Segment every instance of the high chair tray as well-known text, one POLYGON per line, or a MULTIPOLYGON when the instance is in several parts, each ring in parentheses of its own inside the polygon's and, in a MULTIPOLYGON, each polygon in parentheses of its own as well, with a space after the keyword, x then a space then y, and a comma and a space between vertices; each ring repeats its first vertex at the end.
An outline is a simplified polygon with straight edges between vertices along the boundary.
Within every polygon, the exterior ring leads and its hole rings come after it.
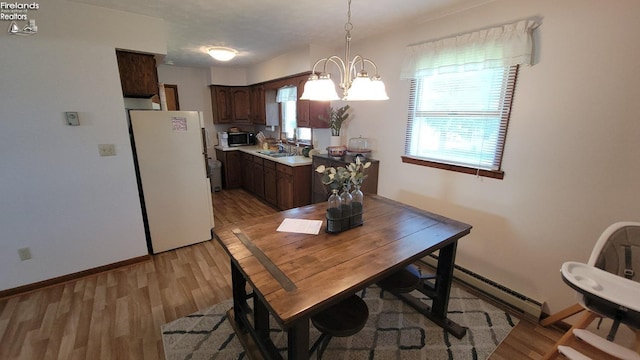
POLYGON ((622 306, 628 309, 640 313, 640 283, 634 281, 583 263, 575 262, 566 262, 562 265, 561 272, 563 280, 571 287, 585 296, 589 300, 603 300, 609 303, 614 307, 622 306))

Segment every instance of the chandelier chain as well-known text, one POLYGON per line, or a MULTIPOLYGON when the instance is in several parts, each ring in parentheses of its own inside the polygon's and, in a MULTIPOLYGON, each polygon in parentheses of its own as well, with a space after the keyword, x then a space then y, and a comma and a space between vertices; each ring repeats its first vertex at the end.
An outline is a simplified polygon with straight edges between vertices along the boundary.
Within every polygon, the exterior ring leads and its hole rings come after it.
POLYGON ((353 25, 351 22, 351 0, 348 0, 348 11, 347 22, 346 22, 344 27, 348 34, 350 35, 350 31, 353 29, 353 25))

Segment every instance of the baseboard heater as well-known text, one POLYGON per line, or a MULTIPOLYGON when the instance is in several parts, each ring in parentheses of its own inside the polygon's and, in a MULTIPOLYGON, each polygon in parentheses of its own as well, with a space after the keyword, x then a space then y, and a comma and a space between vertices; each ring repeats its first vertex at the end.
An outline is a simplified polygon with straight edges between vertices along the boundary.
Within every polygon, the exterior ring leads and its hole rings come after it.
MULTIPOLYGON (((459 281, 485 294, 493 299, 505 304, 522 312, 533 317, 536 321, 540 318, 542 311, 542 304, 537 301, 493 281, 476 273, 455 264, 454 271, 454 278, 459 281)), ((435 269, 437 265, 438 255, 431 254, 421 259, 423 262, 435 269)))

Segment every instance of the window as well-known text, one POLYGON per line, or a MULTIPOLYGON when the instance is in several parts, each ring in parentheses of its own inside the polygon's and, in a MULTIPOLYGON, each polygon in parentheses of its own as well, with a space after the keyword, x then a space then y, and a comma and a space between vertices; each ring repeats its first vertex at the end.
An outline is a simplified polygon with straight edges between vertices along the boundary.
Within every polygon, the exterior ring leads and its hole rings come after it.
POLYGON ((305 142, 311 142, 311 128, 297 128, 297 111, 296 107, 297 101, 297 87, 293 86, 289 86, 278 89, 276 100, 281 105, 281 118, 282 132, 286 134, 286 138, 291 140, 296 139, 305 142))
POLYGON ((533 31, 540 25, 534 20, 522 20, 517 22, 442 39, 407 46, 404 59, 401 78, 411 79, 411 88, 403 162, 434 167, 501 179, 504 175, 501 164, 517 74, 520 65, 531 65, 534 51, 533 31))
POLYGON ((296 105, 296 101, 287 101, 281 103, 282 123, 282 132, 285 132, 287 139, 293 139, 297 124, 296 105))
POLYGON ((514 66, 428 75, 412 80, 407 131, 405 143, 405 155, 413 157, 413 162, 424 160, 423 164, 455 170, 478 173, 482 170, 482 175, 502 178, 502 173, 500 168, 518 65, 514 66), (435 165, 430 163, 443 164, 446 166, 435 165))

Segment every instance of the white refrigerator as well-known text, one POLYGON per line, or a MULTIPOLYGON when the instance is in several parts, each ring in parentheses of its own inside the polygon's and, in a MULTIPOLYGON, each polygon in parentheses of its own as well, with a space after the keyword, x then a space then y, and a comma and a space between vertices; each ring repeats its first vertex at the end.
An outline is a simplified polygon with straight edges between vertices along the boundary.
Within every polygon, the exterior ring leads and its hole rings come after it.
POLYGON ((130 132, 148 248, 151 253, 157 253, 193 244, 211 239, 211 230, 214 225, 214 220, 210 185, 206 170, 207 164, 206 143, 204 145, 202 113, 191 111, 173 111, 129 110, 130 132))

